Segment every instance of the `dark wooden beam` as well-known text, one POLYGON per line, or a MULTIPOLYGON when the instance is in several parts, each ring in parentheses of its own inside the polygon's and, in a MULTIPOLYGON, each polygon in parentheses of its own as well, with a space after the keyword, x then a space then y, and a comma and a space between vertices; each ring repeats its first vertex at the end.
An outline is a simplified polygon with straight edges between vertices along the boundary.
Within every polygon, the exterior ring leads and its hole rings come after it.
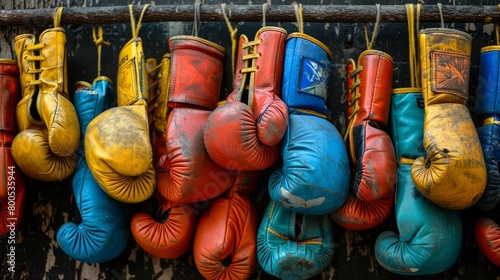
MULTIPOLYGON (((374 22, 376 18, 376 5, 303 5, 303 22, 374 22)), ((61 24, 101 24, 124 23, 130 22, 129 10, 128 6, 103 6, 99 7, 78 7, 64 8, 62 17, 61 24)), ((444 23, 463 22, 480 22, 484 23, 500 21, 500 12, 498 6, 464 5, 442 5, 444 23)), ((53 24, 53 9, 39 9, 0 10, 0 26, 20 26, 24 25, 41 26, 53 24)), ((194 21, 194 5, 157 5, 149 7, 144 16, 143 22, 194 21)), ((226 13, 232 22, 261 22, 263 18, 263 7, 259 5, 226 5, 226 13)), ((294 6, 290 5, 271 5, 267 7, 266 22, 295 22, 294 6)), ((404 5, 381 5, 381 22, 406 22, 406 9, 404 5)), ((200 9, 200 21, 224 21, 221 6, 217 5, 202 5, 200 9)), ((440 22, 440 17, 437 5, 422 5, 420 22, 440 22)), ((137 20, 142 7, 135 5, 133 10, 137 20)))

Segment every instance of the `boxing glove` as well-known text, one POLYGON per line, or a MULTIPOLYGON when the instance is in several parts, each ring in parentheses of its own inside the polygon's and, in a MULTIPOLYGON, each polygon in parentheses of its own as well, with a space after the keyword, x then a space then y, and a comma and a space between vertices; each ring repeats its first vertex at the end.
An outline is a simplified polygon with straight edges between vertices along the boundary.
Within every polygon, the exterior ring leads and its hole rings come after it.
POLYGON ((498 162, 500 158, 500 148, 499 144, 500 138, 500 102, 499 98, 500 58, 500 46, 488 46, 481 49, 478 85, 476 95, 476 107, 474 112, 474 116, 479 125, 477 128, 478 137, 481 144, 486 166, 487 174, 487 178, 485 190, 480 199, 476 202, 475 206, 485 211, 490 211, 497 205, 500 199, 500 178, 498 162))
POLYGON ((272 165, 279 157, 279 144, 285 133, 288 122, 288 114, 287 107, 281 99, 281 93, 285 40, 287 33, 284 29, 276 27, 263 27, 257 31, 254 41, 249 41, 245 35, 241 35, 238 44, 236 68, 233 85, 233 92, 229 94, 224 104, 215 109, 208 119, 204 131, 204 143, 211 158, 219 165, 232 170, 262 170, 272 165))
POLYGON ((358 57, 358 66, 351 58, 348 62, 348 84, 353 85, 348 89, 349 111, 348 119, 349 123, 344 139, 349 155, 349 160, 351 168, 351 190, 344 204, 332 213, 333 220, 344 228, 354 230, 366 230, 374 227, 385 221, 392 211, 394 203, 394 189, 396 182, 397 163, 393 144, 386 130, 388 122, 391 97, 393 64, 390 56, 382 51, 372 50, 366 50, 358 57))
MULTIPOLYGON (((157 193, 158 209, 155 216, 141 212, 134 215, 131 220, 130 224, 132 234, 137 243, 143 250, 152 255, 160 258, 169 259, 173 259, 181 256, 191 249, 197 220, 198 211, 192 205, 183 203, 177 204, 171 202, 162 197, 160 190, 164 185, 157 186, 157 193)), ((166 122, 168 114, 168 93, 170 86, 170 64, 171 66, 170 54, 165 54, 163 57, 159 66, 159 72, 156 80, 153 79, 149 80, 157 84, 157 89, 150 103, 153 110, 150 112, 152 124, 151 130, 152 134, 151 139, 154 150, 154 157, 157 162, 160 157, 166 154, 166 122)), ((158 170, 157 175, 161 174, 161 170, 158 170)), ((163 170, 163 166, 158 168, 163 170)))
MULTIPOLYGON (((57 233, 57 243, 64 252, 73 259, 88 263, 96 263, 108 261, 117 257, 127 246, 130 233, 126 209, 122 203, 108 196, 99 186, 89 170, 84 151, 84 139, 81 139, 79 148, 77 152, 78 160, 76 170, 72 182, 74 198, 80 213, 81 223, 67 222, 61 226, 57 233)), ((98 115, 110 107, 114 99, 114 89, 110 79, 104 76, 100 76, 93 81, 92 85, 85 82, 77 82, 74 98, 74 105, 79 118, 82 138, 84 137, 88 123, 98 115)))
POLYGON ((174 259, 183 255, 193 248, 193 239, 196 227, 198 211, 190 204, 175 204, 165 199, 159 195, 158 200, 159 207, 154 217, 146 213, 138 213, 133 216, 130 223, 131 231, 136 242, 143 250, 155 257, 166 259, 174 259))
POLYGON ((497 223, 498 209, 498 202, 500 198, 500 182, 498 164, 500 153, 499 142, 500 138, 499 113, 500 115, 499 86, 498 80, 500 73, 500 46, 488 46, 481 49, 478 82, 476 97, 477 106, 474 115, 479 124, 477 131, 481 143, 487 170, 487 182, 485 191, 475 206, 484 211, 491 211, 487 217, 482 217, 476 221, 474 230, 475 238, 479 248, 486 258, 497 266, 500 266, 500 228, 497 223))
POLYGON ((0 187, 0 236, 10 232, 7 243, 12 245, 15 240, 15 230, 21 222, 24 208, 25 198, 25 180, 24 176, 15 163, 12 157, 11 146, 13 140, 17 132, 16 120, 15 116, 16 106, 20 98, 21 93, 19 81, 19 69, 16 61, 8 59, 0 59, 0 110, 1 114, 0 121, 0 152, 1 166, 0 170, 2 179, 0 187))
POLYGON ((445 209, 428 200, 419 193, 412 180, 410 172, 413 160, 421 156, 425 156, 423 145, 424 104, 420 88, 400 88, 393 91, 390 117, 390 131, 399 163, 398 170, 395 214, 398 232, 384 231, 377 238, 375 244, 375 256, 379 264, 390 272, 401 275, 426 275, 435 274, 447 270, 455 263, 460 253, 462 238, 462 225, 459 211, 445 209))
MULTIPOLYGON (((222 80, 224 48, 204 39, 193 36, 177 36, 169 39, 169 45, 171 56, 170 88, 168 96, 168 105, 170 109, 166 125, 166 145, 167 151, 157 164, 158 180, 158 192, 167 200, 176 203, 190 203, 208 200, 221 194, 231 186, 234 176, 226 169, 216 164, 208 154, 203 141, 203 131, 208 118, 217 105, 222 80)), ((220 141, 224 137, 219 137, 220 141)))
POLYGON ((263 270, 269 274, 281 279, 308 279, 318 274, 328 266, 332 260, 334 252, 333 235, 332 227, 330 219, 328 215, 305 215, 291 211, 272 200, 268 206, 258 229, 257 238, 257 253, 258 261, 263 270))
POLYGON ((340 133, 326 117, 328 113, 326 102, 328 91, 328 84, 330 77, 330 60, 331 54, 327 47, 315 39, 303 33, 294 33, 288 36, 285 52, 282 94, 282 99, 288 107, 289 119, 287 130, 281 144, 282 167, 271 174, 268 183, 269 194, 272 199, 290 210, 304 214, 319 215, 329 213, 338 208, 344 203, 348 192, 350 172, 347 153, 340 133))
POLYGON ((29 34, 17 35, 13 41, 19 68, 22 94, 22 98, 16 107, 16 117, 19 132, 14 139, 12 145, 12 155, 19 168, 29 177, 42 181, 60 181, 72 175, 76 166, 76 151, 79 145, 80 137, 79 121, 74 107, 70 100, 67 87, 66 56, 66 37, 64 28, 59 26, 62 8, 57 8, 54 19, 54 27, 42 32, 37 44, 33 35, 29 34))
POLYGON ((469 111, 466 105, 468 98, 469 75, 471 48, 471 36, 464 32, 445 28, 429 28, 420 31, 419 36, 422 93, 425 107, 423 144, 426 151, 426 156, 417 158, 412 165, 411 174, 417 188, 426 198, 444 208, 455 210, 465 209, 475 204, 481 196, 486 186, 487 173, 480 141, 469 111))
POLYGON ((193 255, 197 269, 206 279, 249 279, 257 266, 256 245, 256 237, 259 224, 257 213, 250 195, 257 189, 258 171, 240 171, 235 179, 234 185, 224 194, 211 201, 208 207, 204 209, 200 216, 195 235, 193 250, 193 255))
POLYGON ((132 39, 128 41, 119 53, 117 81, 117 106, 104 111, 92 120, 88 125, 85 137, 85 155, 91 172, 100 187, 112 198, 125 203, 137 203, 145 201, 153 194, 156 184, 156 178, 152 159, 153 155, 148 123, 148 92, 147 75, 142 40, 138 36, 139 28, 133 28, 135 32, 132 39))
POLYGON ((500 227, 495 220, 490 218, 482 217, 476 221, 474 228, 474 235, 478 246, 480 250, 488 260, 492 262, 495 266, 500 266, 500 227))

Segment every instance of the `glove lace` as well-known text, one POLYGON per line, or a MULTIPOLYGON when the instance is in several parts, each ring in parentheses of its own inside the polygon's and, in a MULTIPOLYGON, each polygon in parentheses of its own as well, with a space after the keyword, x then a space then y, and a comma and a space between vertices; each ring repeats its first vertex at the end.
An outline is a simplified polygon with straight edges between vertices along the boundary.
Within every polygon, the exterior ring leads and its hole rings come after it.
POLYGON ((359 73, 363 70, 363 66, 356 67, 354 64, 354 70, 350 73, 349 74, 349 78, 353 79, 353 83, 349 89, 349 91, 353 93, 352 98, 348 105, 351 107, 351 113, 348 117, 348 121, 349 123, 348 127, 344 136, 344 142, 350 134, 351 136, 351 131, 352 131, 355 119, 359 110, 359 102, 360 94, 359 87, 361 83, 361 79, 359 79, 359 73))
POLYGON ((246 65, 250 65, 250 67, 246 67, 242 69, 241 68, 241 73, 257 72, 258 68, 255 64, 256 60, 256 59, 261 57, 260 53, 255 53, 256 47, 262 42, 259 38, 259 40, 251 41, 243 44, 243 49, 246 50, 247 55, 243 55, 242 59, 245 61, 247 60, 251 60, 251 63, 246 65))
MULTIPOLYGON (((30 54, 24 56, 23 59, 32 63, 29 64, 34 68, 26 68, 26 72, 29 74, 38 74, 44 71, 40 68, 36 66, 36 62, 44 61, 45 57, 43 55, 39 55, 38 51, 39 51, 45 47, 45 43, 37 43, 39 44, 27 45, 26 47, 26 51, 30 52, 30 54)), ((28 86, 41 84, 41 82, 38 78, 30 80, 28 82, 28 86)))

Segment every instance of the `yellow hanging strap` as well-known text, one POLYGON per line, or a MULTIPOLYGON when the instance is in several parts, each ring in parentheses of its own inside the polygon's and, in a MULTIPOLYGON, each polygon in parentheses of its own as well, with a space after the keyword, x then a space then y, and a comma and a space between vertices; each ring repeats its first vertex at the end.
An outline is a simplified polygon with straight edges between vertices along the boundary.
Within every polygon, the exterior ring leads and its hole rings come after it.
POLYGON ((406 4, 407 18, 408 29, 409 45, 409 59, 410 75, 410 79, 411 87, 413 88, 417 87, 418 89, 420 86, 420 79, 419 64, 417 59, 415 38, 415 19, 414 4, 406 4))
POLYGON ((442 5, 443 4, 439 3, 437 4, 440 16, 441 26, 441 28, 445 28, 443 13, 442 9, 442 5))
POLYGON ((60 24, 62 16, 63 7, 57 7, 54 12, 54 17, 53 15, 54 23, 54 27, 60 27, 60 24))
POLYGON ((102 25, 99 25, 97 29, 97 35, 96 33, 96 29, 94 24, 92 31, 94 44, 97 46, 98 60, 97 67, 98 65, 98 69, 97 76, 100 77, 101 75, 101 50, 103 45, 108 46, 110 46, 110 42, 104 41, 103 36, 103 30, 102 25))
POLYGON ((380 22, 380 4, 376 4, 376 9, 377 13, 376 16, 376 20, 372 36, 371 40, 369 40, 368 35, 367 25, 368 24, 364 23, 364 28, 365 36, 367 47, 368 50, 372 49, 376 37, 378 33, 378 30, 380 22))
MULTIPOLYGON (((417 62, 415 66, 416 72, 418 76, 416 87, 421 87, 421 78, 420 73, 421 75, 419 59, 418 48, 415 48, 415 57, 416 57, 415 61, 417 62)), ((416 20, 415 27, 416 25, 416 29, 415 33, 417 37, 421 28, 420 22, 421 8, 421 4, 417 4, 416 20)))
POLYGON ((139 37, 139 31, 141 27, 143 15, 145 14, 145 12, 150 5, 151 7, 151 4, 147 4, 143 6, 140 16, 136 26, 135 19, 133 13, 133 5, 131 4, 129 4, 129 8, 131 20, 132 34, 133 38, 135 38, 139 37))
POLYGON ((231 46, 232 44, 231 51, 231 60, 232 72, 234 75, 235 67, 235 59, 237 44, 237 40, 236 36, 238 31, 237 28, 233 28, 226 14, 225 9, 226 5, 227 4, 223 3, 221 5, 221 9, 231 37, 231 46))
POLYGON ((297 21, 299 30, 299 33, 304 33, 303 18, 303 13, 302 4, 294 4, 294 8, 297 21))

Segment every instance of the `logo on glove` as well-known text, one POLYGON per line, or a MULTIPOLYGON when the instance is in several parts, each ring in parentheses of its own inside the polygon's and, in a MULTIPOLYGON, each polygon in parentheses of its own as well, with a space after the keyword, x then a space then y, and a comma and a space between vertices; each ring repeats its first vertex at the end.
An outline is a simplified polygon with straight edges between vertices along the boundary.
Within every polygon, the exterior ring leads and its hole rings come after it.
POLYGON ((302 198, 291 193, 285 189, 281 187, 280 192, 282 197, 288 201, 287 203, 283 200, 279 201, 284 207, 291 208, 313 207, 315 207, 320 205, 325 202, 325 197, 321 197, 313 199, 307 200, 307 201, 302 198))
POLYGON ((299 87, 299 91, 320 97, 326 101, 327 95, 327 81, 330 74, 328 70, 319 63, 311 59, 306 58, 302 58, 301 68, 302 76, 300 80, 299 87))

